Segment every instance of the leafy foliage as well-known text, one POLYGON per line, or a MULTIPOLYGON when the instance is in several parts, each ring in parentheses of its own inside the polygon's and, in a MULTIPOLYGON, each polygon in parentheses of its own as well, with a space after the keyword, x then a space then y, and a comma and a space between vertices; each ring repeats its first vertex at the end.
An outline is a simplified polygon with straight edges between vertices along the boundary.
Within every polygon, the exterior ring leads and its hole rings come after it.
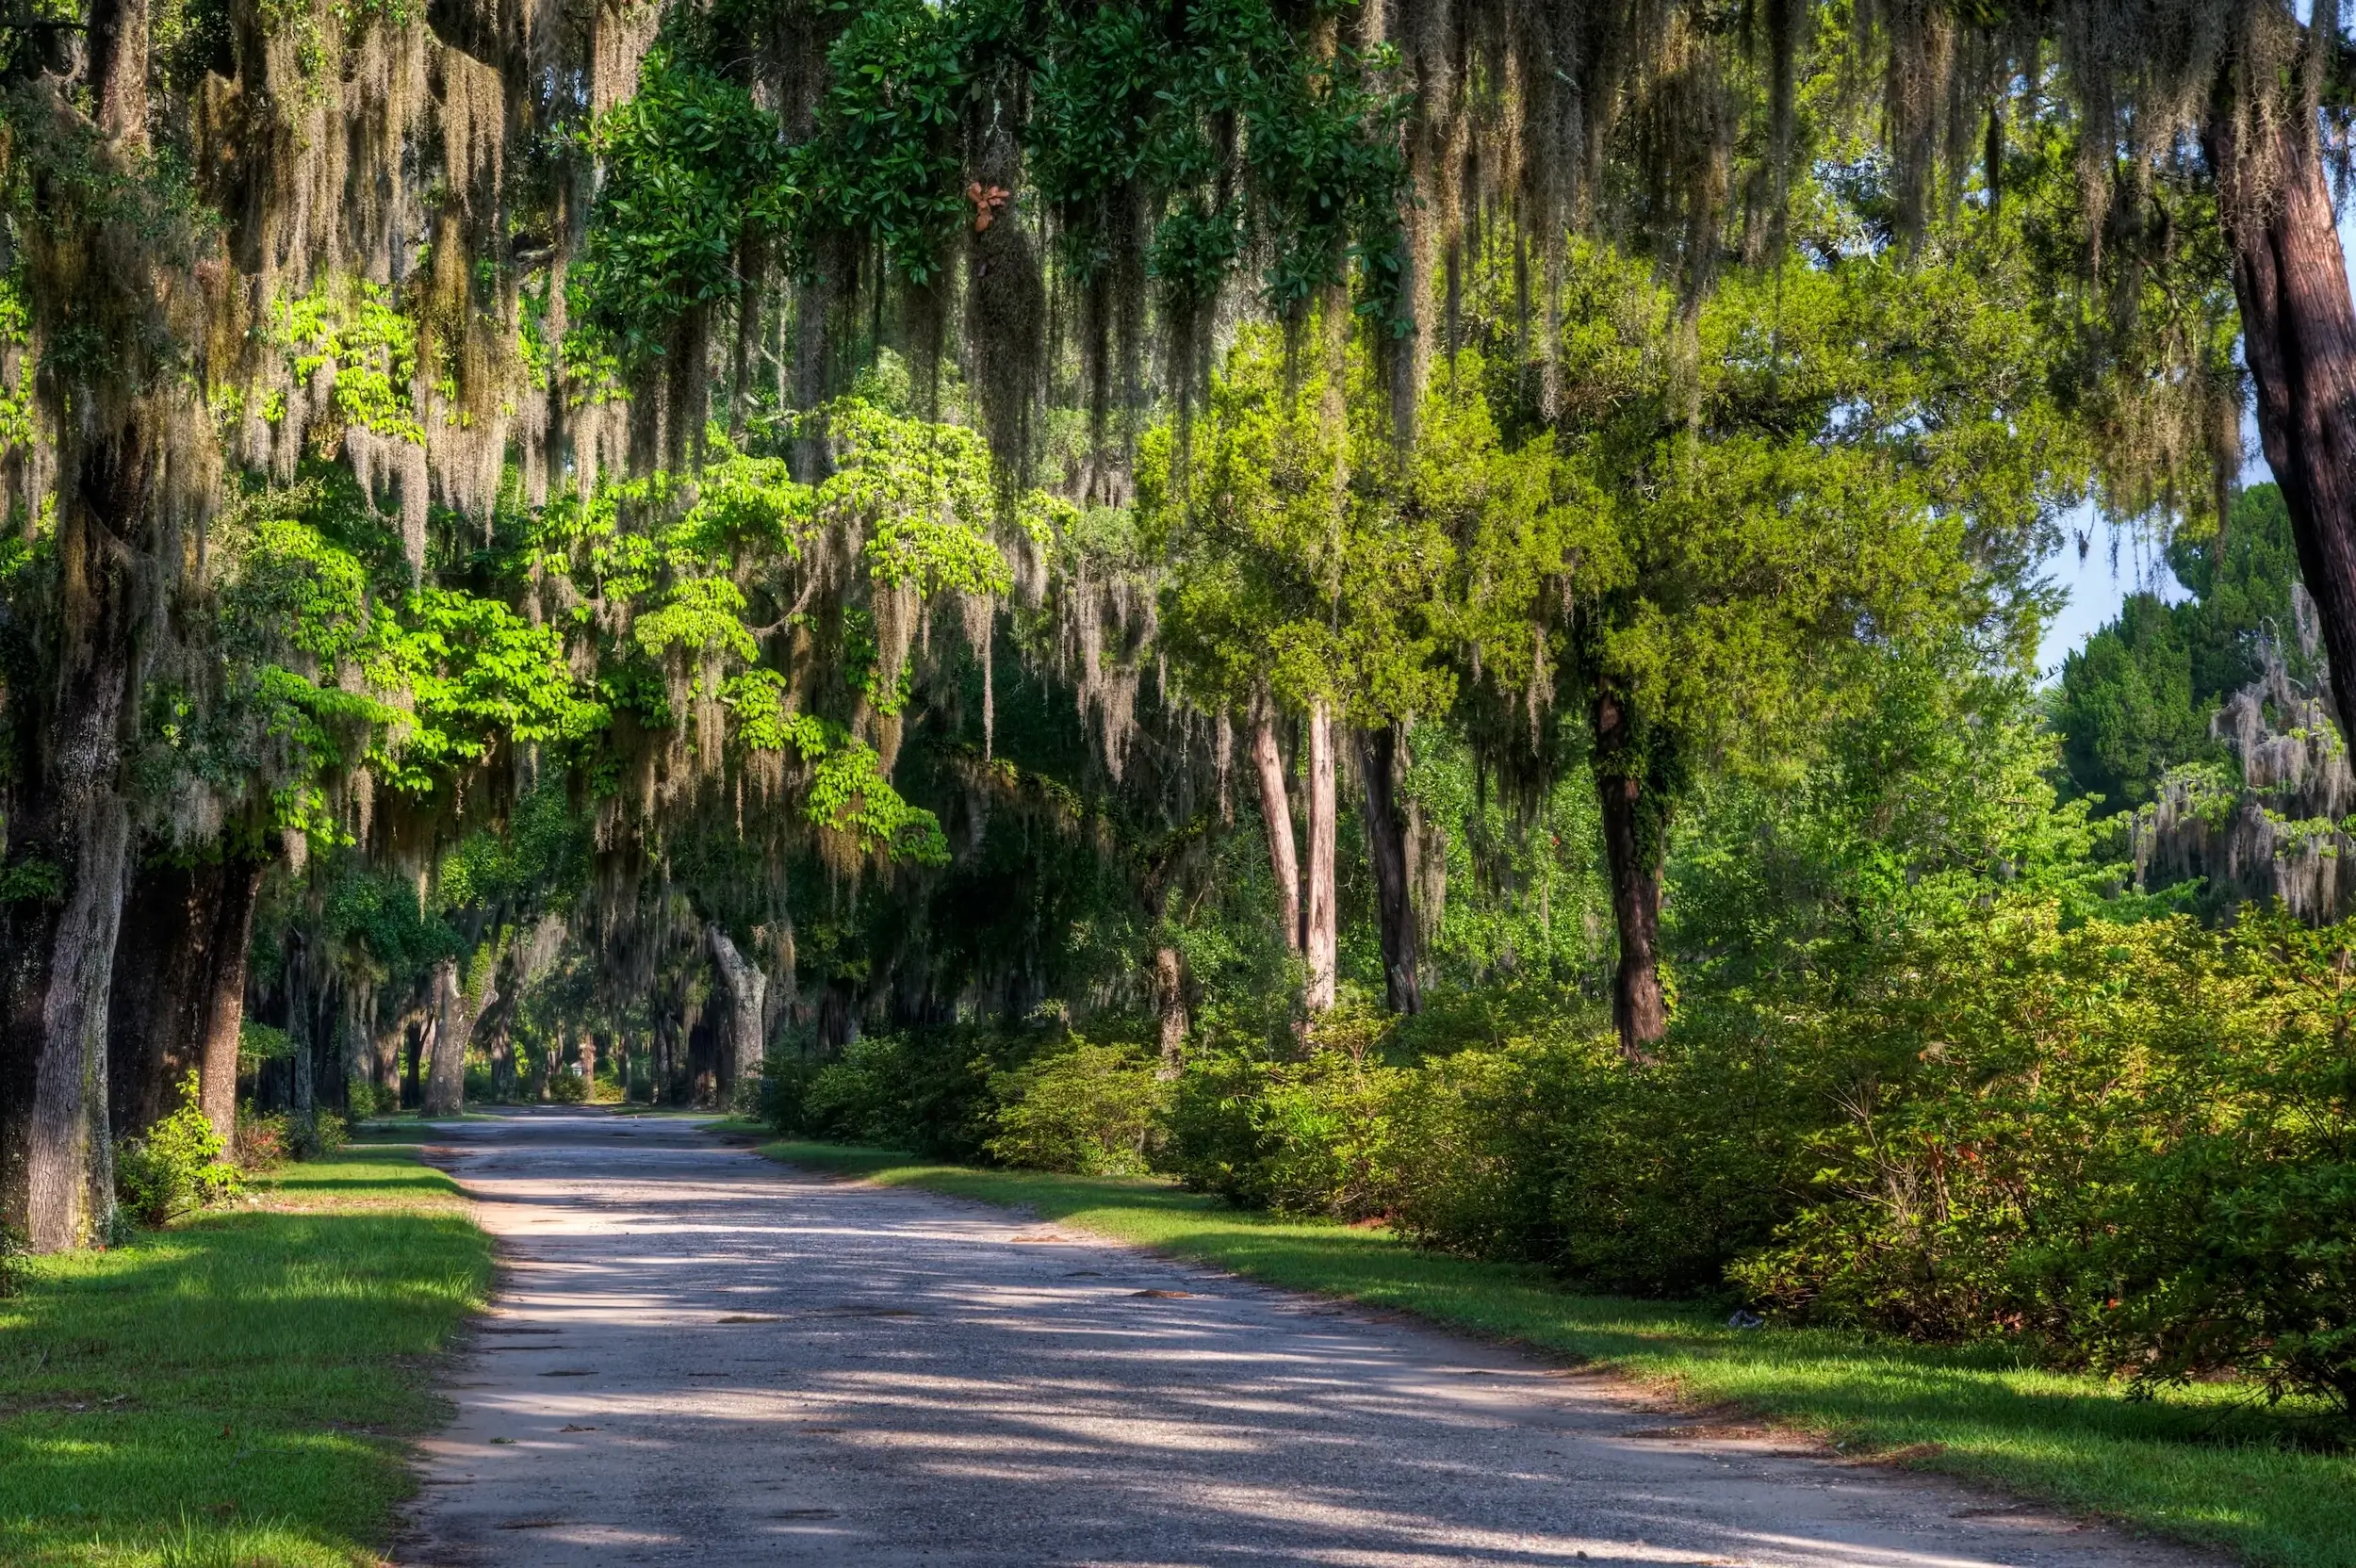
POLYGON ((196 1073, 190 1071, 180 1087, 180 1106, 139 1137, 123 1139, 115 1152, 117 1200, 140 1224, 156 1228, 193 1210, 229 1200, 243 1190, 242 1177, 237 1167, 223 1158, 224 1141, 206 1118, 200 1104, 196 1073))

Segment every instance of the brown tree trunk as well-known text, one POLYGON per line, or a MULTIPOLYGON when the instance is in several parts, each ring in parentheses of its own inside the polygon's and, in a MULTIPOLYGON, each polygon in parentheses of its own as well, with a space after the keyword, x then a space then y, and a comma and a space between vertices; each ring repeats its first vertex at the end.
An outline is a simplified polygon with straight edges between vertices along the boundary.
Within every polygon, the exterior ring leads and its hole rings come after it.
POLYGON ((102 1238, 112 1210, 111 1137, 108 1119, 107 1007, 127 868, 130 821, 120 775, 123 738, 140 686, 140 642, 149 609, 135 554, 125 540, 147 532, 153 465, 148 420, 132 411, 96 441, 81 440, 61 463, 57 549, 60 580, 58 677, 48 703, 25 703, 31 775, 12 792, 8 852, 14 866, 39 874, 40 892, 0 905, 0 952, 6 952, 5 1093, 0 1093, 0 1220, 21 1228, 35 1250, 53 1252, 102 1238))
POLYGON ((2227 123, 2211 131, 2210 153, 2224 189, 2246 191, 2280 181, 2277 198, 2260 204, 2265 217, 2232 222, 2235 288, 2243 327, 2245 355, 2254 385, 2261 444, 2285 501, 2306 586, 2315 603, 2331 674, 2335 706, 2343 733, 2356 737, 2356 306, 2351 306, 2348 275, 2312 129, 2282 132, 2266 147, 2243 148, 2227 123))
POLYGON ((1261 805, 1273 878, 1278 895, 1280 919, 1288 951, 1299 953, 1302 945, 1299 866, 1284 767, 1274 732, 1273 720, 1264 708, 1253 721, 1251 751, 1259 785, 1261 805))
POLYGON ((477 1025, 497 997, 496 977, 502 954, 496 945, 485 962, 479 957, 481 972, 474 993, 469 995, 466 975, 454 959, 442 959, 435 969, 434 981, 437 1010, 433 1049, 424 1087, 423 1109, 427 1116, 451 1116, 463 1112, 464 1063, 477 1025))
POLYGON ((1306 727, 1309 757, 1307 804, 1307 872, 1302 949, 1308 972, 1306 1003, 1312 1013, 1329 1010, 1335 1004, 1337 983, 1337 928, 1335 883, 1336 836, 1336 786, 1332 718, 1329 705, 1320 699, 1311 709, 1306 727))
POLYGON ((1666 1033, 1666 1011, 1659 970, 1658 939, 1661 906, 1661 879, 1668 804, 1636 738, 1628 707, 1608 689, 1598 694, 1594 707, 1595 767, 1619 942, 1619 959, 1614 994, 1614 1018, 1624 1054, 1640 1060, 1666 1033))
POLYGON ((517 1081, 512 1031, 508 1026, 506 1018, 503 1013, 499 1022, 495 1024, 487 1051, 491 1070, 494 1099, 500 1103, 512 1102, 516 1097, 517 1081))
POLYGON ((1366 799, 1369 857, 1376 885, 1381 944, 1384 959, 1386 1004, 1393 1013, 1413 1014, 1422 1011, 1416 923, 1412 893, 1408 825, 1399 806, 1395 778, 1398 746, 1396 725, 1359 733, 1360 768, 1366 799))
POLYGON ((313 991, 310 983, 309 942, 298 931, 287 943, 285 977, 286 1025, 290 1045, 288 1060, 291 1082, 291 1108, 298 1116, 308 1117, 316 1110, 315 1075, 317 1047, 313 991))
POLYGON ((744 957, 725 930, 715 923, 708 927, 709 943, 727 1000, 724 1050, 727 1075, 726 1089, 731 1094, 744 1086, 759 1081, 765 1047, 763 1024, 768 980, 761 969, 744 957))
POLYGON ((224 1141, 234 1138, 238 1069, 253 921, 265 869, 260 861, 237 861, 216 911, 215 955, 201 1042, 200 1074, 202 1102, 207 1120, 224 1141))
POLYGON ((246 947, 261 867, 249 859, 226 858, 186 864, 155 859, 137 870, 124 907, 108 1004, 110 1119, 116 1136, 137 1135, 179 1107, 181 1086, 191 1071, 200 1076, 200 1104, 212 1116, 208 1090, 218 1070, 209 1050, 217 1029, 227 1026, 228 1112, 234 1114, 236 1040, 242 1015, 246 947))
POLYGON ((1157 1076, 1164 1081, 1175 1081, 1183 1070, 1185 1045, 1190 1023, 1185 999, 1183 959, 1176 948, 1166 945, 1157 948, 1154 956, 1154 988, 1159 1020, 1159 1065, 1157 1076))

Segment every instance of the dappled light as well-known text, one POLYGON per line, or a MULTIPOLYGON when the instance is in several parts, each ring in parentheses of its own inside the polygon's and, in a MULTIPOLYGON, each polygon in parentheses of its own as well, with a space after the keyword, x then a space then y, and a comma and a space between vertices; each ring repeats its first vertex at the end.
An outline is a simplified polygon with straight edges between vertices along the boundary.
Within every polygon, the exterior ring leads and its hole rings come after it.
MULTIPOLYGON (((1482 1563, 1793 1562, 1841 1568, 1984 1568, 2033 1540, 2041 1562, 2107 1564, 2146 1560, 2024 1511, 1957 1520, 1969 1497, 1880 1472, 1830 1471, 1791 1438, 1663 1434, 1676 1416, 1625 1388, 1331 1301, 1277 1293, 1235 1276, 1115 1247, 1042 1218, 774 1167, 671 1121, 621 1137, 613 1119, 541 1113, 455 1128, 436 1155, 475 1193, 510 1256, 501 1298, 452 1383, 460 1419, 428 1446, 427 1499, 403 1559, 426 1563, 487 1551, 506 1561, 622 1562, 635 1549, 693 1551, 705 1560, 770 1560, 800 1551, 880 1560, 915 1548, 960 1561, 1482 1563)), ((1412 1276, 1419 1260, 1392 1247, 1382 1251, 1412 1276)))

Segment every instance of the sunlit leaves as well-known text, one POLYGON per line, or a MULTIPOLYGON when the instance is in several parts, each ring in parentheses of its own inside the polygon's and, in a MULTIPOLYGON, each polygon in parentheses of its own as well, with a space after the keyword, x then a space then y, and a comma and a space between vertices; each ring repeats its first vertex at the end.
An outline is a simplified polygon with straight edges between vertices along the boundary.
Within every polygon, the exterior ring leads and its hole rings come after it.
POLYGON ((1011 586, 1010 571, 990 532, 995 498, 988 447, 973 429, 903 417, 854 398, 830 406, 826 426, 837 468, 817 492, 816 510, 820 522, 864 531, 863 559, 875 582, 928 596, 946 590, 997 595, 1011 586))

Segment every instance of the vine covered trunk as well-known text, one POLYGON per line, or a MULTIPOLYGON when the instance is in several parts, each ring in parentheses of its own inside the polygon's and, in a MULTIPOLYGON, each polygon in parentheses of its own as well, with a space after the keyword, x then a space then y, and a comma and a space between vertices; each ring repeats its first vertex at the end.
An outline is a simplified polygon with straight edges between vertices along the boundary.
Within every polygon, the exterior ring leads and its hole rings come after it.
POLYGON ((2303 580, 2317 607, 2341 731, 2356 736, 2356 311, 2322 164, 2313 136, 2278 131, 2267 147, 2243 147, 2229 124, 2212 131, 2210 154, 2225 188, 2246 188, 2270 172, 2280 190, 2261 210, 2229 224, 2234 255, 2233 276, 2262 445, 2289 514, 2303 580), (2275 160, 2269 170, 2254 167, 2260 158, 2275 160))
POLYGON ((1409 831, 1397 789, 1398 727, 1386 726, 1359 734, 1360 767, 1366 801, 1369 858, 1376 886, 1380 939, 1384 962, 1386 1004, 1393 1013, 1411 1014, 1421 1012, 1418 943, 1410 865, 1409 831))
POLYGON ((1253 719, 1252 750, 1281 923, 1288 950, 1299 954, 1303 944, 1298 858, 1284 773, 1271 716, 1264 710, 1253 719))
POLYGON ((1312 706, 1306 727, 1308 743, 1307 871, 1302 950, 1308 972, 1306 1001, 1311 1012, 1324 1012, 1335 1004, 1337 977, 1337 925, 1335 882, 1336 835, 1336 789, 1332 714, 1329 705, 1321 699, 1312 706))
POLYGON ((1622 700, 1608 689, 1598 693, 1594 708, 1595 768, 1619 949, 1614 989, 1614 1020, 1624 1054, 1640 1059, 1666 1035, 1667 1018, 1659 965, 1659 929, 1661 900, 1661 872, 1668 807, 1667 795, 1634 734, 1633 717, 1622 700))

